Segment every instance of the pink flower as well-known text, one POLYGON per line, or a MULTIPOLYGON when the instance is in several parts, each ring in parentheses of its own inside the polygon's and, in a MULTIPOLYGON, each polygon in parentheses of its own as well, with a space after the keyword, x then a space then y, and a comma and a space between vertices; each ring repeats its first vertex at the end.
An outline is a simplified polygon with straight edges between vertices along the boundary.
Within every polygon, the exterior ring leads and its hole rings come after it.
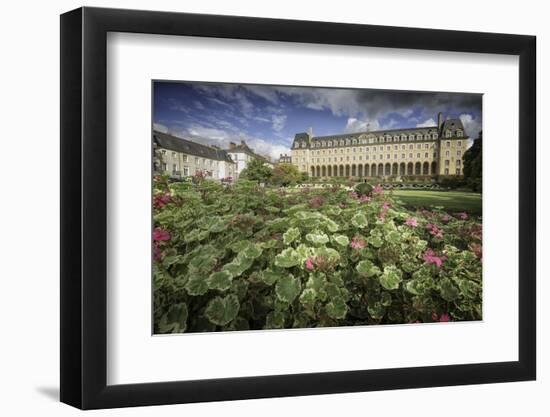
POLYGON ((357 198, 358 200, 358 194, 355 192, 351 192, 350 194, 349 192, 349 197, 356 200, 357 198))
POLYGON ((158 227, 153 230, 153 240, 156 241, 168 241, 172 238, 171 237, 170 233, 166 230, 159 227, 158 227))
POLYGON ((439 321, 442 322, 449 322, 450 320, 450 316, 446 313, 444 313, 440 316, 439 321))
POLYGON ((366 244, 365 240, 358 237, 354 237, 351 242, 350 244, 351 248, 359 250, 360 249, 364 248, 366 245, 366 244))
POLYGON ((311 270, 313 270, 314 269, 314 265, 312 259, 313 258, 309 258, 305 261, 305 265, 306 269, 311 270))
POLYGON ((161 250, 157 245, 156 242, 153 247, 153 257, 155 261, 159 261, 162 259, 163 255, 162 251, 161 250))
POLYGON ((442 267, 443 261, 447 259, 444 255, 437 256, 432 249, 427 249, 423 255, 423 260, 428 264, 434 264, 438 267, 442 267))
POLYGON ((383 193, 383 189, 380 184, 378 184, 372 189, 372 193, 374 194, 383 193))
POLYGON ((418 225, 417 219, 413 217, 409 217, 405 222, 406 225, 409 226, 413 227, 417 227, 418 225))
POLYGON ((461 212, 463 213, 457 213, 458 218, 462 220, 467 220, 468 218, 468 214, 465 212, 461 212))
POLYGON ((432 321, 438 321, 439 319, 439 317, 437 313, 436 312, 432 312, 431 319, 432 317, 432 321))
POLYGON ((426 229, 430 231, 428 232, 433 236, 437 238, 442 239, 443 237, 443 230, 439 229, 437 225, 430 223, 429 222, 426 226, 426 229))
POLYGON ((383 207, 382 205, 382 209, 386 211, 390 209, 389 208, 391 207, 391 204, 387 202, 384 202, 383 207))
POLYGON ((161 193, 163 194, 156 194, 153 199, 153 204, 156 209, 164 207, 167 204, 171 202, 171 198, 170 194, 166 193, 161 193))
POLYGON ((447 222, 452 218, 448 215, 446 214, 442 216, 441 219, 443 222, 447 222))
POLYGON ((369 202, 371 201, 371 197, 366 195, 364 195, 360 198, 360 202, 365 203, 369 202))

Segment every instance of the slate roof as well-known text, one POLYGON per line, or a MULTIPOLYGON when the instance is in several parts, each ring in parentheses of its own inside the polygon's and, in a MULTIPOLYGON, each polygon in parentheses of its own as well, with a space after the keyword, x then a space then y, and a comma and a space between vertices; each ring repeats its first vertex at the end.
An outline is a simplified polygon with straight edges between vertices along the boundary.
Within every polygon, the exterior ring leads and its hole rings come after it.
POLYGON ((456 131, 461 128, 463 134, 462 138, 468 138, 465 134, 463 125, 460 119, 448 119, 443 122, 441 129, 439 129, 437 125, 431 126, 407 128, 370 131, 364 131, 351 133, 323 136, 310 137, 308 133, 304 132, 295 134, 293 146, 294 148, 294 143, 299 143, 306 142, 306 143, 330 140, 353 139, 357 139, 362 135, 383 136, 388 135, 392 136, 397 135, 410 135, 438 133, 440 138, 443 138, 443 132, 450 128, 453 137, 455 137, 456 131))
POLYGON ((235 144, 226 151, 229 152, 235 153, 242 152, 247 154, 253 157, 261 160, 269 164, 273 163, 265 157, 261 155, 257 154, 247 145, 245 141, 241 141, 239 144, 235 144))
POLYGON ((217 148, 200 144, 195 142, 157 131, 153 131, 153 140, 160 148, 183 153, 190 155, 202 157, 214 160, 224 161, 233 163, 234 162, 227 152, 227 151, 217 148))
POLYGON ((461 131, 464 132, 464 128, 462 123, 460 119, 448 119, 443 122, 442 128, 442 132, 446 131, 447 130, 451 130, 453 138, 455 135, 455 133, 457 129, 463 130, 461 131))

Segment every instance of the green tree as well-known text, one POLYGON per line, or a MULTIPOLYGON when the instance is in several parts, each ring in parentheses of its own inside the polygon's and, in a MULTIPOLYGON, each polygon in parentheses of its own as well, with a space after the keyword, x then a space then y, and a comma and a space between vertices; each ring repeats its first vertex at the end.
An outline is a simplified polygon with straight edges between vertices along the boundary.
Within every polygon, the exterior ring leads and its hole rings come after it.
POLYGON ((272 175, 270 182, 275 185, 280 186, 284 186, 293 185, 302 181, 302 175, 299 171, 297 167, 291 164, 282 163, 275 166, 273 170, 272 175))
POLYGON ((473 144, 465 153, 463 158, 464 170, 463 170, 465 179, 473 191, 482 192, 482 132, 480 131, 477 139, 475 139, 473 144))
POLYGON ((267 183, 273 174, 272 170, 264 161, 257 158, 254 158, 248 163, 246 168, 240 173, 240 178, 260 182, 267 183))

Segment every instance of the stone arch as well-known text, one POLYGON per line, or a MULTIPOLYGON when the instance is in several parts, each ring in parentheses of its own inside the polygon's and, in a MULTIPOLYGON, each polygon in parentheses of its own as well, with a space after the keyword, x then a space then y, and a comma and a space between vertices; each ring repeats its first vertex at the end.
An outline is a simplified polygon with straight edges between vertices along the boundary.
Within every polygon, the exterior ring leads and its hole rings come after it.
POLYGON ((338 176, 338 167, 339 166, 335 165, 333 167, 333 176, 336 177, 338 176))
POLYGON ((406 175, 406 164, 403 162, 402 162, 399 167, 399 175, 403 176, 406 175))
POLYGON ((341 165, 339 167, 339 176, 342 177, 344 176, 344 167, 345 166, 341 165))
POLYGON ((348 177, 350 176, 350 165, 345 165, 345 176, 348 177))
POLYGON ((357 177, 357 168, 355 164, 352 164, 351 169, 351 176, 355 177, 356 175, 357 177))
POLYGON ((420 162, 416 162, 415 165, 415 175, 421 175, 421 164, 420 162))
POLYGON ((397 174, 398 176, 398 170, 399 166, 398 163, 393 163, 392 166, 392 175, 396 176, 397 174))
POLYGON ((390 163, 386 163, 385 166, 384 175, 386 176, 390 176, 391 174, 391 165, 390 163))
POLYGON ((361 164, 360 163, 357 167, 358 173, 357 171, 357 175, 360 177, 363 177, 363 165, 361 164))
POLYGON ((323 165, 321 168, 321 172, 323 177, 326 177, 327 175, 326 168, 327 167, 323 165))
POLYGON ((423 169, 422 174, 428 176, 430 172, 430 166, 429 162, 424 162, 423 165, 423 169))
POLYGON ((384 165, 381 163, 378 164, 377 175, 379 176, 383 176, 384 174, 384 165))
POLYGON ((432 175, 436 175, 437 173, 437 162, 435 161, 433 161, 431 165, 431 173, 432 175))
POLYGON ((413 175, 414 171, 414 166, 412 162, 409 162, 407 165, 407 175, 413 175))
POLYGON ((311 177, 314 177, 315 175, 315 168, 313 165, 311 168, 311 177))
POLYGON ((327 176, 330 177, 332 176, 332 167, 330 164, 327 168, 327 176))
POLYGON ((369 164, 365 164, 364 167, 364 176, 366 177, 370 176, 370 166, 369 164))
POLYGON ((374 177, 376 176, 377 172, 377 168, 376 164, 373 163, 371 166, 371 176, 374 177))

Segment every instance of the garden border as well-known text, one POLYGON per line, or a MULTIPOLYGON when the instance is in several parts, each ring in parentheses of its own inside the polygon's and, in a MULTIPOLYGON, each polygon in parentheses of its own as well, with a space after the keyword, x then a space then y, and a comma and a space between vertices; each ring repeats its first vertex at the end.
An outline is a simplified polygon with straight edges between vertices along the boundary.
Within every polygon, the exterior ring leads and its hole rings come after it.
POLYGON ((61 401, 82 409, 89 409, 321 394, 533 380, 536 374, 536 38, 531 36, 274 19, 97 8, 84 7, 62 14, 61 19, 61 328, 61 401), (154 383, 107 385, 107 268, 107 174, 106 49, 108 32, 120 32, 328 44, 515 55, 519 56, 519 271, 519 361, 507 362, 265 376, 154 383))

